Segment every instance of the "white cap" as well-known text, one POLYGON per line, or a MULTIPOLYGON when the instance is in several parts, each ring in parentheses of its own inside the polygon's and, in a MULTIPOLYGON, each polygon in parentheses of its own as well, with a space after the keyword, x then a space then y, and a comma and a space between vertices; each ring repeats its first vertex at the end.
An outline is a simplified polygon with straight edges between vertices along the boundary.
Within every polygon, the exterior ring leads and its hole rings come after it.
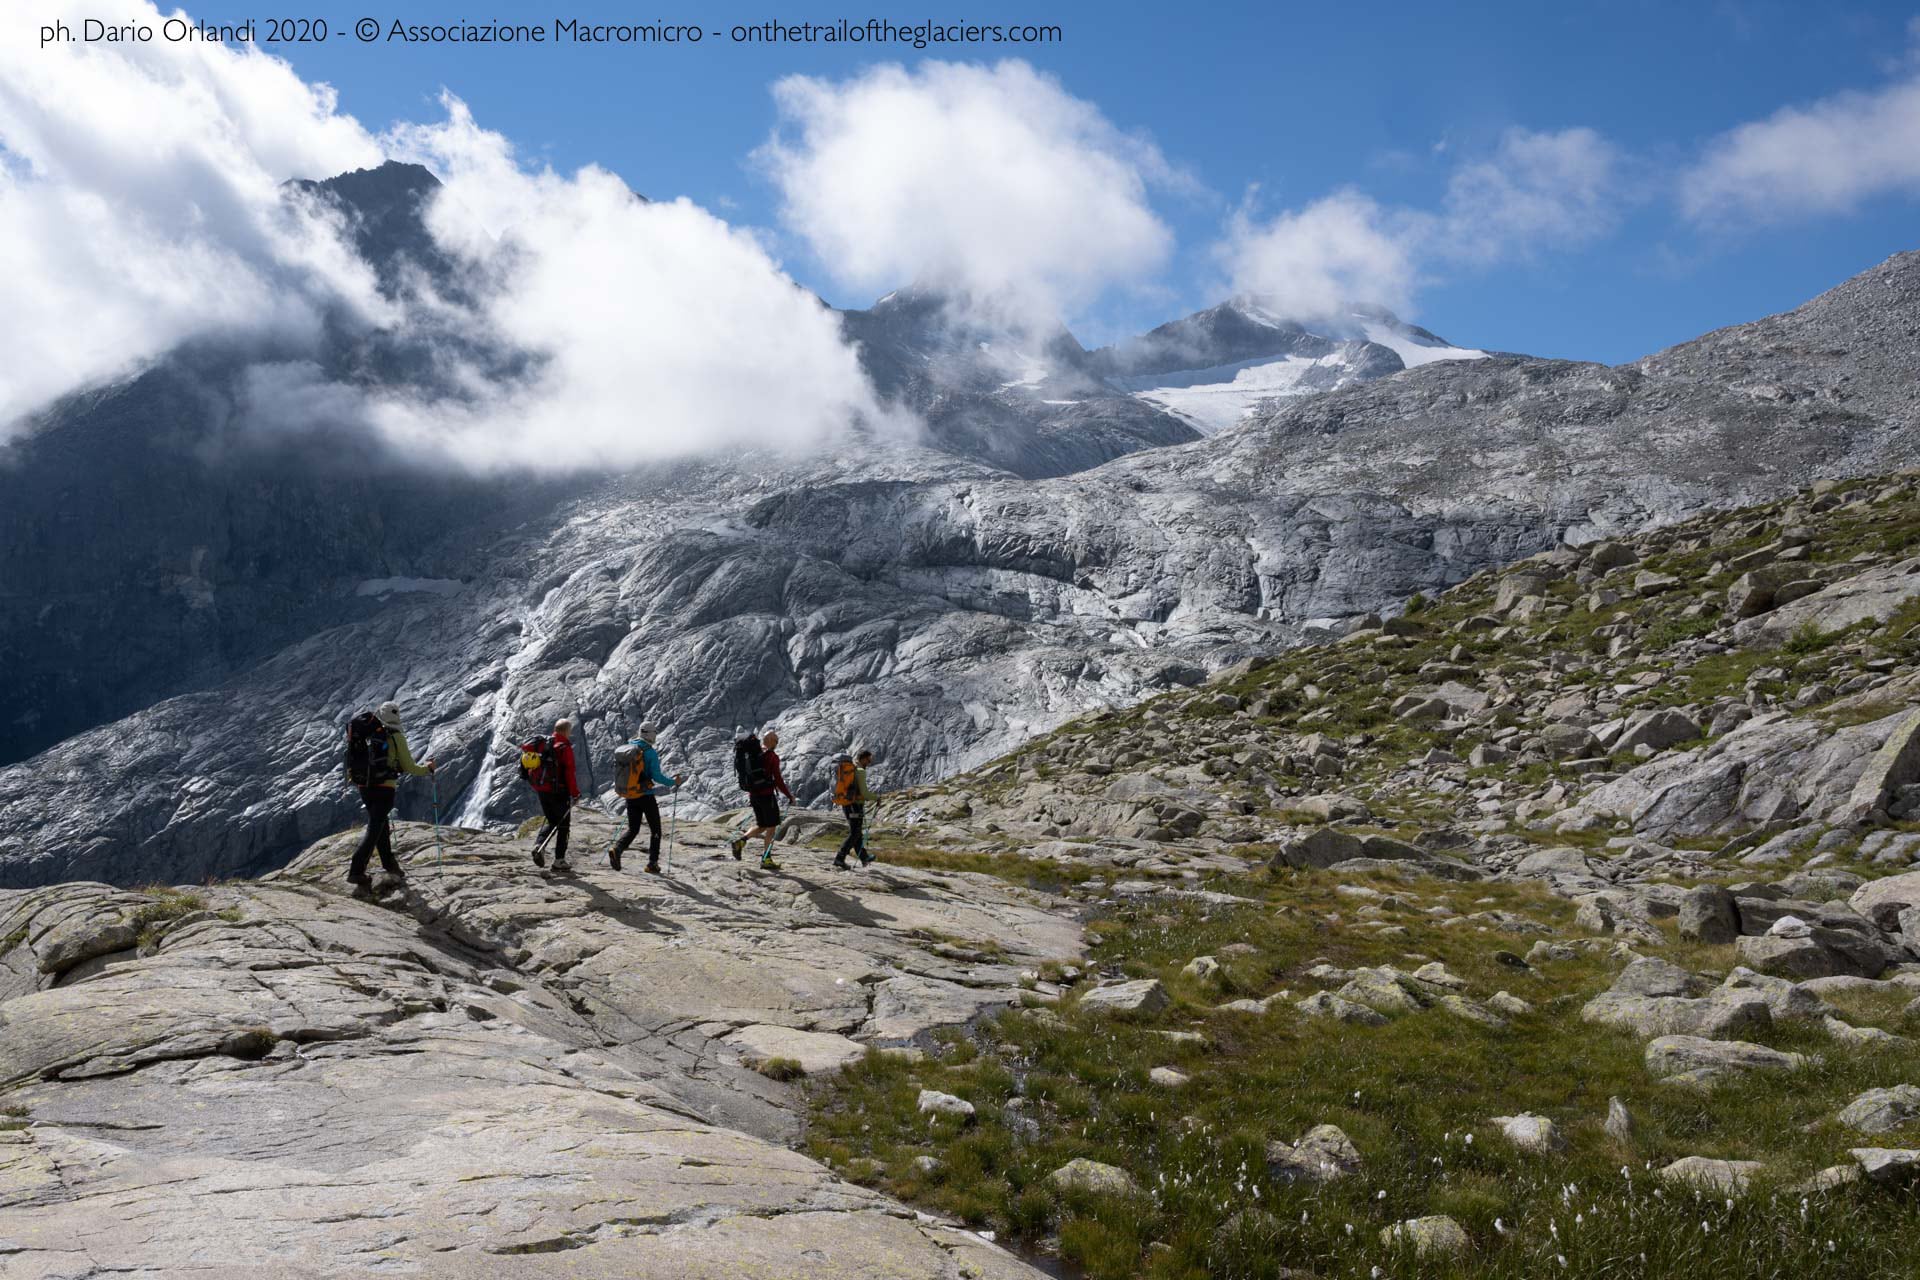
POLYGON ((655 729, 647 725, 642 725, 638 730, 638 735, 641 739, 651 743, 655 736, 655 729))
POLYGON ((397 729, 401 728, 401 711, 399 705, 391 700, 384 703, 376 710, 376 714, 383 724, 390 728, 397 729))

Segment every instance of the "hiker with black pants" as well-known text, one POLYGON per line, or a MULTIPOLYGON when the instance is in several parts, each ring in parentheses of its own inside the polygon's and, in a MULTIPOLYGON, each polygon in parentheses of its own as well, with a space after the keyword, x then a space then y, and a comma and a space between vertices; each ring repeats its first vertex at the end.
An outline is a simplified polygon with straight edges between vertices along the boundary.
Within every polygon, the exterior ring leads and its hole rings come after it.
POLYGON ((657 792, 675 789, 685 781, 685 774, 670 778, 662 771, 657 751, 653 745, 654 729, 643 726, 625 748, 614 753, 617 767, 616 790, 625 799, 628 829, 612 846, 608 855, 611 869, 622 870, 622 855, 636 838, 643 819, 649 828, 649 855, 645 870, 658 875, 662 830, 657 792))
MULTIPOLYGON (((535 739, 523 747, 523 769, 535 791, 548 827, 552 830, 554 845, 554 871, 570 872, 567 851, 570 829, 570 811, 579 794, 575 771, 575 757, 570 739, 572 724, 568 718, 556 720, 550 740, 535 739), (530 771, 525 768, 524 761, 527 755, 539 755, 540 763, 530 771)), ((537 843, 531 855, 536 865, 545 866, 544 857, 537 843)))
POLYGON ((765 836, 759 866, 765 870, 779 870, 778 864, 773 861, 772 849, 781 819, 776 793, 785 795, 790 804, 796 801, 784 778, 776 748, 779 740, 777 733, 770 731, 761 740, 747 734, 736 742, 735 763, 739 782, 748 793, 752 809, 753 827, 731 840, 730 847, 734 860, 740 860, 746 845, 757 837, 765 836))
POLYGON ((834 861, 834 866, 843 870, 850 869, 847 859, 848 853, 857 853, 863 867, 875 861, 865 844, 865 821, 867 804, 874 799, 868 786, 868 769, 874 757, 871 750, 861 750, 850 763, 843 758, 835 780, 835 799, 841 806, 848 822, 849 832, 834 861))
POLYGON ((355 784, 368 813, 368 826, 353 855, 347 879, 357 892, 371 888, 368 866, 371 857, 377 850, 383 871, 396 879, 405 880, 404 872, 392 852, 390 815, 396 801, 400 775, 430 775, 437 767, 433 758, 417 764, 402 732, 400 707, 390 700, 371 713, 363 713, 350 723, 348 733, 347 769, 349 781, 355 784))

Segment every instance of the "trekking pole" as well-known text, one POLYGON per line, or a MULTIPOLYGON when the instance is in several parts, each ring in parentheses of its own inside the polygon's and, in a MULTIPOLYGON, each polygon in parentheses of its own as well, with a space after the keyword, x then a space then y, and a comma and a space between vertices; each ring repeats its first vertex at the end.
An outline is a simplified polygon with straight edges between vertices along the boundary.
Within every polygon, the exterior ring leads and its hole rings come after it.
POLYGON ((437 787, 437 771, 430 775, 432 791, 432 801, 436 855, 436 876, 441 875, 443 868, 443 852, 440 828, 440 810, 437 787))
POLYGON ((679 787, 677 783, 673 789, 670 804, 670 819, 667 857, 665 863, 667 870, 671 873, 671 859, 674 846, 674 841, 677 834, 677 801, 679 787))

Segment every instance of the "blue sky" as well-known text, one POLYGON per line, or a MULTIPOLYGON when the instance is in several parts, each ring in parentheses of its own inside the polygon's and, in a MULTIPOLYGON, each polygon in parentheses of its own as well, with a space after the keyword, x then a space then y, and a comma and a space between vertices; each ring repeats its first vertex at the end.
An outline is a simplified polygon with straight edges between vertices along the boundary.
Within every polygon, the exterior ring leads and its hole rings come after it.
MULTIPOLYGON (((1920 246, 1915 185, 1866 181, 1840 208, 1754 207, 1689 216, 1675 187, 1727 130, 1846 93, 1878 94, 1915 76, 1914 5, 1660 4, 1481 4, 1462 12, 1430 3, 1366 6, 1231 4, 1200 6, 1024 3, 1016 16, 1061 25, 1064 42, 1016 51, 1125 134, 1147 137, 1183 180, 1155 185, 1147 197, 1176 246, 1148 280, 1127 279, 1075 300, 1070 315, 1084 340, 1098 342, 1214 301, 1227 280, 1214 248, 1236 208, 1258 220, 1352 188, 1392 219, 1440 211, 1459 168, 1495 159, 1510 131, 1590 130, 1609 159, 1607 191, 1576 225, 1474 253, 1417 246, 1410 295, 1418 320, 1464 345, 1619 362, 1714 328, 1790 307, 1895 252, 1920 246)), ((838 82, 879 61, 920 62, 912 49, 805 47, 552 48, 370 47, 337 38, 323 46, 278 49, 305 78, 335 85, 342 110, 377 132, 398 121, 437 119, 442 87, 469 103, 477 121, 563 172, 599 163, 650 197, 688 196, 735 223, 764 229, 788 270, 838 305, 863 305, 873 290, 849 283, 780 220, 780 192, 751 157, 777 123, 771 83, 795 73, 838 82)), ((562 6, 408 3, 407 19, 578 16, 633 21, 634 5, 583 0, 562 6)), ((768 17, 767 5, 646 8, 646 19, 695 18, 709 30, 768 17)), ((897 14, 996 20, 1000 11, 959 5, 895 7, 897 14)), ((203 0, 191 12, 217 22, 258 13, 252 3, 203 0)), ((850 10, 802 4, 777 7, 783 20, 830 20, 850 10)), ((1012 50, 975 46, 962 59, 992 62, 1012 50)))

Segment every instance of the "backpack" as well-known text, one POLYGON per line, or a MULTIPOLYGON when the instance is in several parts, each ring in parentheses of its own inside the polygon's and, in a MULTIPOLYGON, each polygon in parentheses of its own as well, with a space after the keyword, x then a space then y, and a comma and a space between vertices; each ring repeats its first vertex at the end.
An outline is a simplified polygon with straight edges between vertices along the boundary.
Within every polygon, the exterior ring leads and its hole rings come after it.
POLYGON ((637 799, 651 793, 654 787, 646 766, 644 746, 636 742, 629 742, 618 747, 612 754, 616 770, 614 784, 617 795, 627 799, 637 799))
POLYGON ((837 806, 847 806, 858 802, 856 798, 857 779, 855 763, 850 756, 843 755, 836 758, 833 764, 833 776, 832 789, 833 803, 837 806))
POLYGON ((740 786, 751 793, 771 788, 771 781, 766 769, 761 743, 757 737, 749 735, 736 741, 734 760, 737 778, 740 786))
POLYGON ((354 717, 348 725, 345 764, 347 781, 357 787, 377 786, 393 780, 398 776, 390 757, 389 730, 374 712, 366 711, 354 717))
POLYGON ((559 783, 561 776, 558 762, 552 741, 544 736, 537 736, 520 745, 518 763, 521 775, 536 792, 550 790, 559 783))

